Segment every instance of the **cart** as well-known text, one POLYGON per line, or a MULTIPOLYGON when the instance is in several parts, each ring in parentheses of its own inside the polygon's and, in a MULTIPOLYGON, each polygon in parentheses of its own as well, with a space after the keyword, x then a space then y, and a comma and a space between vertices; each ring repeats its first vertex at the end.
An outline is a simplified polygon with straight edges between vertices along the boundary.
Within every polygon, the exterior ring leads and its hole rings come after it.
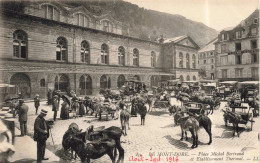
POLYGON ((189 103, 184 103, 184 105, 187 110, 187 112, 194 114, 204 114, 206 110, 206 114, 208 114, 208 110, 207 112, 205 104, 194 102, 187 102, 189 103))
MULTIPOLYGON (((233 106, 232 108, 232 112, 240 116, 241 116, 241 118, 239 122, 238 123, 238 124, 242 124, 247 125, 249 121, 250 123, 251 121, 250 129, 252 132, 253 122, 254 122, 253 117, 253 113, 251 109, 251 107, 249 107, 247 103, 242 103, 241 106, 233 106)), ((229 121, 226 115, 228 113, 226 113, 222 116, 224 116, 225 125, 226 127, 229 121)), ((232 123, 234 122, 229 122, 232 123)))

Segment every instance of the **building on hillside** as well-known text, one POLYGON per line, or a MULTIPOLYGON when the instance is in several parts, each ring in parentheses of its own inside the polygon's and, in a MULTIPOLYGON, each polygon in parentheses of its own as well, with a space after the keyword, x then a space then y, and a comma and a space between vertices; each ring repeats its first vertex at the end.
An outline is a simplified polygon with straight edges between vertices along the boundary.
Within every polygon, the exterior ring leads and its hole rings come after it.
POLYGON ((164 44, 131 37, 124 35, 124 25, 108 15, 98 16, 93 15, 85 7, 72 7, 59 2, 27 1, 19 12, 1 7, 2 20, 1 23, 1 49, 0 62, 1 82, 12 84, 17 86, 24 97, 32 97, 36 94, 40 94, 41 97, 45 97, 48 90, 60 90, 63 92, 74 90, 77 95, 84 95, 95 94, 99 92, 100 88, 107 88, 116 89, 122 86, 125 80, 130 80, 135 79, 143 82, 150 86, 158 86, 159 81, 178 78, 183 71, 185 71, 183 78, 185 80, 198 78, 198 74, 193 62, 197 59, 196 54, 197 45, 187 36, 175 43, 166 43, 164 44), (182 56, 183 67, 179 66, 178 57, 176 60, 176 54, 183 49, 183 58, 182 56), (189 53, 187 64, 191 64, 186 69, 186 52, 189 53), (190 74, 188 79, 185 73, 190 74))
POLYGON ((259 80, 259 20, 259 11, 257 8, 250 16, 244 20, 237 26, 229 30, 222 30, 218 36, 218 41, 214 44, 216 44, 217 58, 216 65, 217 77, 220 81, 227 80, 236 80, 240 81, 251 80, 259 80))
POLYGON ((199 47, 189 36, 183 35, 185 36, 181 36, 169 39, 164 40, 164 44, 162 46, 162 51, 164 59, 163 65, 162 65, 165 71, 167 72, 176 74, 176 78, 178 78, 182 81, 189 81, 193 80, 194 81, 199 79, 198 74, 198 64, 197 66, 198 59, 197 55, 199 47))
POLYGON ((205 79, 214 80, 215 78, 215 59, 216 55, 215 46, 215 42, 219 39, 215 38, 202 48, 198 51, 198 69, 200 69, 204 70, 206 74, 205 79))

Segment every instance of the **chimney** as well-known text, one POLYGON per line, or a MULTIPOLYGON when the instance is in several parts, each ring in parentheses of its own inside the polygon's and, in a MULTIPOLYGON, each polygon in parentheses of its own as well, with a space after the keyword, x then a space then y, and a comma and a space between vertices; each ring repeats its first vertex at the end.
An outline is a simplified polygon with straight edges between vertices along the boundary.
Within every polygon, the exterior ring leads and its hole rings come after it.
POLYGON ((162 37, 159 39, 159 43, 164 43, 164 40, 163 35, 159 35, 162 37))

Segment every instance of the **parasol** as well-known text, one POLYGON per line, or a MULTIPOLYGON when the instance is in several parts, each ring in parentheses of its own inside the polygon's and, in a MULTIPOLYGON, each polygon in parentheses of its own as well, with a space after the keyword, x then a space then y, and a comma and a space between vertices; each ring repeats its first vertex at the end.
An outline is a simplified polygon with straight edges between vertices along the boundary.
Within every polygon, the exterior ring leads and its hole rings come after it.
POLYGON ((69 96, 67 95, 62 95, 62 98, 66 99, 69 104, 71 104, 71 101, 69 96))

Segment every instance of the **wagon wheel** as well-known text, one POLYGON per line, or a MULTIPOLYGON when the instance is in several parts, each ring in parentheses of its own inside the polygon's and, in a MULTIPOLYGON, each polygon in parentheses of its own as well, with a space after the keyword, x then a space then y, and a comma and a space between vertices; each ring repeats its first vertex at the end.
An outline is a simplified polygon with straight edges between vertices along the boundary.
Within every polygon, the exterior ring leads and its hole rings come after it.
POLYGON ((252 131, 254 120, 253 119, 253 115, 252 113, 250 118, 251 126, 250 131, 252 131))

